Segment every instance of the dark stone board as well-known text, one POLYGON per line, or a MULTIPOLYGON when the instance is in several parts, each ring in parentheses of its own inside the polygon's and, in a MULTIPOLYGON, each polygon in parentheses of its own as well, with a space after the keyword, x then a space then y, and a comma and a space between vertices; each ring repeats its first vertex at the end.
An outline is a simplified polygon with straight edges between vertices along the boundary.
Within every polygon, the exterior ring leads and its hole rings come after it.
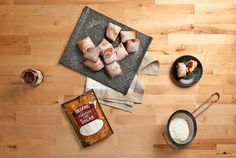
MULTIPOLYGON (((89 35, 95 45, 98 45, 105 36, 105 32, 109 22, 117 25, 121 27, 123 31, 135 30, 94 10, 88 7, 85 7, 75 28, 67 45, 61 58, 59 62, 65 66, 73 70, 81 73, 107 86, 124 94, 127 94, 127 92, 135 75, 137 72, 144 56, 152 40, 152 37, 148 36, 137 31, 137 37, 140 41, 139 51, 131 54, 127 57, 118 63, 121 65, 123 73, 119 76, 113 79, 109 78, 107 72, 103 69, 97 72, 95 72, 84 66, 84 62, 85 60, 82 53, 79 49, 77 45, 77 41, 83 39, 89 35)), ((118 37, 115 42, 112 43, 115 48, 120 42, 120 37, 118 37)))

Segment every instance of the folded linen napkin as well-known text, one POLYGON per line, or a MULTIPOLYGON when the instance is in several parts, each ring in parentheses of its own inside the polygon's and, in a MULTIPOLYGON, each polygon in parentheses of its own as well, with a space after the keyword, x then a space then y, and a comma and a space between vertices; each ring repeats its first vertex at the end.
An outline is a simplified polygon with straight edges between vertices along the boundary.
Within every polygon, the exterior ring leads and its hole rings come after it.
MULTIPOLYGON (((130 112, 132 112, 132 107, 133 107, 135 103, 142 103, 143 95, 144 91, 144 87, 141 82, 137 75, 136 75, 133 80, 127 94, 125 95, 106 86, 88 77, 87 78, 85 87, 85 91, 87 91, 91 89, 93 89, 100 103, 106 105, 130 112)), ((138 73, 141 73, 147 75, 158 75, 159 66, 159 62, 155 59, 148 55, 145 55, 145 56, 140 66, 138 73)))

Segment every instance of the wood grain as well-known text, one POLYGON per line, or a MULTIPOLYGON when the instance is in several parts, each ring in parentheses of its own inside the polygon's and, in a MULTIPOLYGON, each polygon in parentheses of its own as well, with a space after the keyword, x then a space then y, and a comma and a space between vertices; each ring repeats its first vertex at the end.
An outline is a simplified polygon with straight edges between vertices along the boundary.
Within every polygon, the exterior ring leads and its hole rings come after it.
POLYGON ((231 158, 236 157, 236 18, 236 0, 230 0, 125 0, 64 0, 0 0, 0 7, 0 141, 0 158, 70 158, 85 157, 90 158, 94 157, 101 158, 108 157, 121 158, 159 158, 167 157, 184 158, 214 158, 223 157, 231 158), (115 133, 114 135, 99 143, 86 149, 81 149, 71 129, 60 108, 62 103, 79 95, 83 92, 86 77, 62 66, 58 62, 61 55, 85 5, 97 10, 144 33, 154 37, 153 41, 147 52, 160 61, 160 69, 159 76, 139 76, 145 87, 143 103, 135 106, 132 114, 108 107, 104 105, 102 107, 115 133), (179 109, 185 109, 191 111, 201 104, 209 95, 216 91, 220 92, 221 100, 197 119, 198 125, 198 132, 195 141, 185 149, 178 151, 173 151, 168 148, 162 136, 167 120, 172 113, 179 109), (174 85, 169 76, 171 65, 176 58, 189 53, 199 58, 203 65, 204 73, 202 78, 198 84, 190 88, 181 88, 174 85), (23 70, 30 67, 41 69, 45 76, 44 83, 38 87, 33 88, 20 84, 19 76, 23 70))

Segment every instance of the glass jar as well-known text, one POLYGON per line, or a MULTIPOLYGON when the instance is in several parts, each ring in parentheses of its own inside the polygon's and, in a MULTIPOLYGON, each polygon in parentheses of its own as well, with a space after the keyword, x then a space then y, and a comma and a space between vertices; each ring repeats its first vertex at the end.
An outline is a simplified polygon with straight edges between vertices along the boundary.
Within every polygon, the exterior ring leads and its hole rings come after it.
POLYGON ((36 69, 27 69, 23 71, 21 75, 21 82, 31 86, 36 86, 42 83, 43 79, 43 75, 41 71, 36 69))

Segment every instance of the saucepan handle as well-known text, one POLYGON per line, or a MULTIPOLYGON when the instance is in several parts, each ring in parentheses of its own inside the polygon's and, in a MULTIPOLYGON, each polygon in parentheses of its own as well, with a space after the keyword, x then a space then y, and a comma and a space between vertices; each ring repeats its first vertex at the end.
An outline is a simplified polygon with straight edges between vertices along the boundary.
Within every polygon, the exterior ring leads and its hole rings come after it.
POLYGON ((193 116, 196 118, 205 111, 212 105, 219 100, 220 96, 221 95, 217 92, 214 93, 206 100, 198 107, 192 112, 193 116), (211 102, 209 101, 215 96, 217 96, 217 98, 211 102), (206 104, 209 103, 209 105, 207 105, 204 109, 200 110, 205 104, 206 104))
POLYGON ((163 135, 164 139, 169 147, 173 150, 175 150, 175 148, 171 145, 167 139, 169 138, 166 138, 166 134, 165 136, 166 132, 165 130, 163 133, 163 135))

